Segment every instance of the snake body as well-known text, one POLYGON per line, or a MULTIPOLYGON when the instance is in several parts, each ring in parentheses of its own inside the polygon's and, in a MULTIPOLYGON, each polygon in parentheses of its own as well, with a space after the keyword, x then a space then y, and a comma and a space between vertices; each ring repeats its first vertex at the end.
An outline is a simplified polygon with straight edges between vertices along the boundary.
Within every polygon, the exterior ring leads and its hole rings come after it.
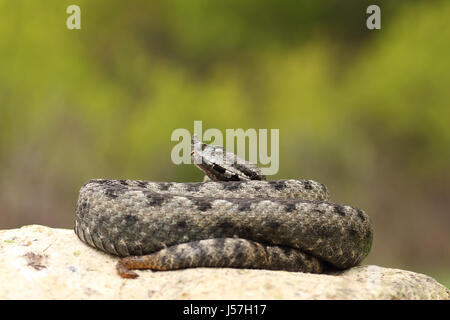
MULTIPOLYGON (((323 184, 310 180, 282 180, 266 181, 262 179, 241 181, 231 174, 229 179, 238 181, 213 181, 193 183, 155 182, 136 180, 91 180, 82 187, 78 199, 75 222, 75 232, 81 240, 91 246, 108 253, 122 257, 117 266, 117 270, 122 277, 135 278, 136 274, 128 269, 142 269, 167 270, 194 267, 227 267, 269 269, 321 273, 329 267, 344 269, 357 265, 368 255, 372 242, 372 229, 369 217, 361 210, 355 207, 328 202, 328 192, 323 184)), ((213 163, 215 174, 208 174, 208 170, 201 168, 209 176, 217 180, 217 173, 224 174, 223 168, 213 163)), ((244 165, 244 174, 249 167, 244 165)))

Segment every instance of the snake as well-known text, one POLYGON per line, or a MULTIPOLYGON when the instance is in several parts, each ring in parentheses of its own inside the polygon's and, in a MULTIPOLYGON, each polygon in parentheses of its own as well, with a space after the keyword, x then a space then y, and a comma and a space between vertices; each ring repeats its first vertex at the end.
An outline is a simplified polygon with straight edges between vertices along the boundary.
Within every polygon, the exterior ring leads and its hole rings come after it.
POLYGON ((109 254, 121 257, 116 264, 117 273, 124 278, 137 278, 138 274, 131 270, 146 269, 162 271, 201 267, 280 270, 293 272, 326 273, 332 270, 348 269, 361 263, 369 253, 372 245, 373 231, 371 220, 364 211, 353 206, 329 202, 329 194, 325 185, 313 180, 267 180, 258 166, 243 159, 219 146, 202 143, 193 134, 191 144, 191 157, 195 165, 206 174, 203 182, 156 182, 141 180, 97 179, 90 180, 80 188, 77 204, 74 230, 79 239, 88 245, 109 254))

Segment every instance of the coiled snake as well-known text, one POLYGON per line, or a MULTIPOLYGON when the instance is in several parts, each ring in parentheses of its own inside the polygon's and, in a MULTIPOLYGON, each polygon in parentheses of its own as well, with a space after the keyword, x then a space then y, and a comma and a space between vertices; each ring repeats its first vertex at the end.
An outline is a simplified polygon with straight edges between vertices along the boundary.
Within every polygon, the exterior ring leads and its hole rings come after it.
POLYGON ((362 210, 346 205, 328 203, 328 192, 324 185, 311 180, 284 180, 266 181, 259 168, 241 159, 220 147, 203 144, 193 136, 191 155, 197 165, 212 181, 192 183, 154 182, 135 180, 91 180, 81 188, 77 205, 74 231, 82 241, 102 251, 123 257, 117 264, 117 271, 124 278, 134 278, 138 275, 130 269, 169 270, 196 267, 225 267, 266 269, 322 273, 332 268, 345 269, 359 264, 369 253, 373 234, 370 219, 362 210))

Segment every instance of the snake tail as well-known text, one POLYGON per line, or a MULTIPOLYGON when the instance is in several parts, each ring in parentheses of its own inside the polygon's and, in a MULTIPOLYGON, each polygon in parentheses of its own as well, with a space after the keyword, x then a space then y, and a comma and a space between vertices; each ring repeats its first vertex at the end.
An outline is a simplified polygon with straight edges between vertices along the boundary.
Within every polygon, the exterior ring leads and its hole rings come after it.
POLYGON ((264 245, 250 240, 235 238, 216 238, 190 242, 172 246, 149 255, 139 256, 132 256, 121 259, 117 265, 117 270, 122 277, 127 278, 136 278, 137 274, 131 271, 133 269, 149 269, 161 271, 200 267, 217 267, 244 268, 291 271, 296 272, 322 273, 325 264, 315 257, 289 247, 264 245))

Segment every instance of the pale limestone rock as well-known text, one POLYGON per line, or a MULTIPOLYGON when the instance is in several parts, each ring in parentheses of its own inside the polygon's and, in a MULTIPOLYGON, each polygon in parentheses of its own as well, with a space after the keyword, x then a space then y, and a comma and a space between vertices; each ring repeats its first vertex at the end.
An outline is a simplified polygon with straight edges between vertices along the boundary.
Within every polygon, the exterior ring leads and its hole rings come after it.
POLYGON ((72 230, 62 229, 54 229, 37 225, 32 225, 16 229, 0 231, 0 299, 450 299, 450 291, 430 277, 422 274, 401 270, 370 266, 356 267, 336 275, 320 275, 279 271, 236 269, 220 269, 202 268, 162 272, 138 271, 140 278, 133 280, 122 279, 116 274, 115 265, 118 258, 106 254, 87 246, 78 239, 72 230))

